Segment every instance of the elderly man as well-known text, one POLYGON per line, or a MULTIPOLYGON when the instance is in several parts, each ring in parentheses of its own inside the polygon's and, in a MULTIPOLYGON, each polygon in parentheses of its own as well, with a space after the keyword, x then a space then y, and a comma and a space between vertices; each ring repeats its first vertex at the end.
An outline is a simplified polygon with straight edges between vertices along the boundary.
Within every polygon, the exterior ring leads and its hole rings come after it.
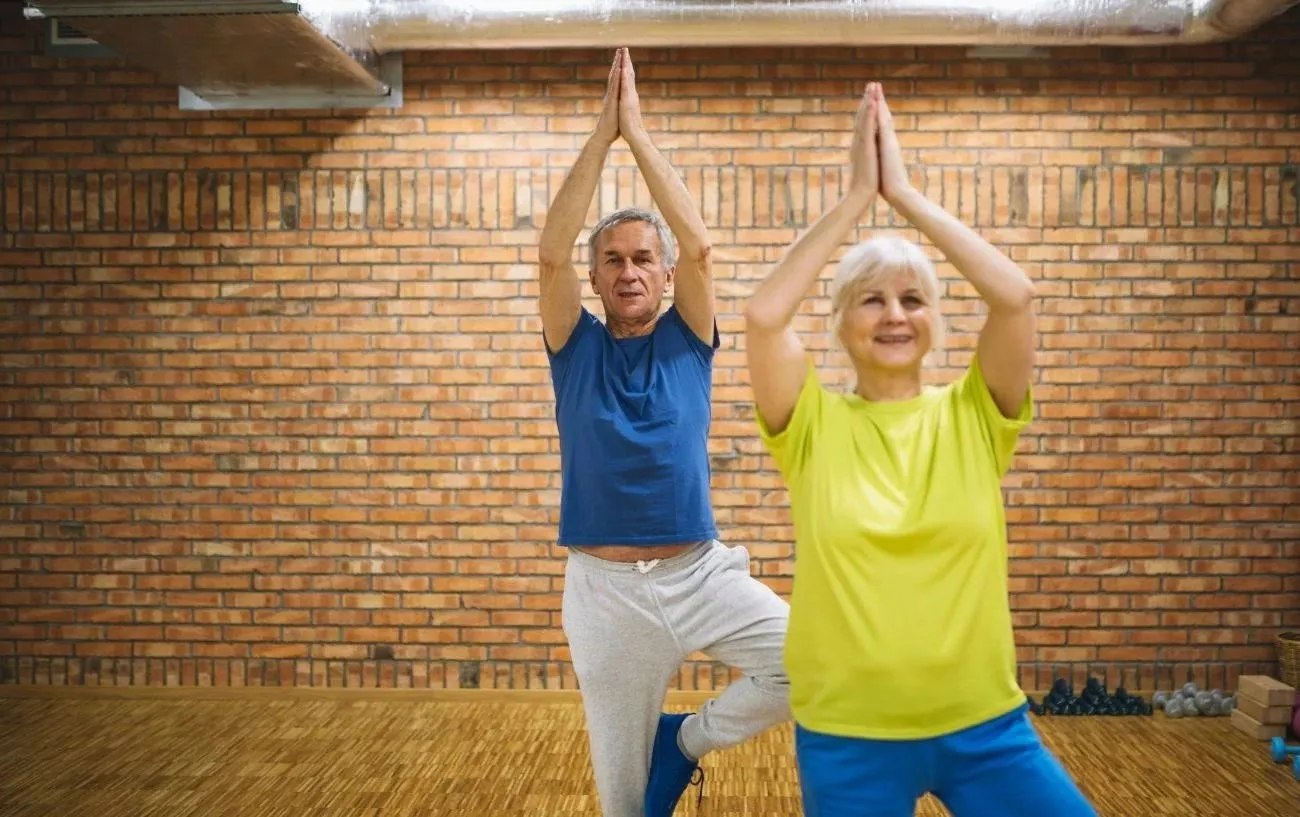
POLYGON ((596 784, 605 817, 668 817, 692 779, 703 784, 699 761, 707 752, 730 747, 789 718, 788 684, 781 666, 789 605, 750 574, 747 550, 720 544, 711 506, 708 440, 713 355, 720 344, 714 316, 709 237, 687 189, 653 144, 642 123, 630 57, 622 48, 615 57, 599 122, 549 210, 539 249, 541 319, 555 393, 562 466, 559 544, 568 547, 562 621, 583 697, 596 784), (590 235, 589 283, 603 305, 604 323, 584 308, 571 257, 610 147, 620 135, 629 146, 667 223, 652 212, 626 208, 603 218, 590 235), (740 670, 744 677, 692 714, 661 713, 667 686, 685 658, 697 650, 740 670), (669 286, 677 287, 673 305, 660 311, 669 286))

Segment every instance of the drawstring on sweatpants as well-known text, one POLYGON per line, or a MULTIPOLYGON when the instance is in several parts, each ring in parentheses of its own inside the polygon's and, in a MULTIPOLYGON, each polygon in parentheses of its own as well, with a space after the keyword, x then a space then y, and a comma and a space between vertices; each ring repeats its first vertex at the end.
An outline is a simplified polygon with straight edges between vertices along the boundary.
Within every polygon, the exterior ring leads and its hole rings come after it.
POLYGON ((647 574, 657 566, 662 560, 657 558, 656 559, 646 560, 638 560, 636 563, 636 569, 643 574, 647 574))

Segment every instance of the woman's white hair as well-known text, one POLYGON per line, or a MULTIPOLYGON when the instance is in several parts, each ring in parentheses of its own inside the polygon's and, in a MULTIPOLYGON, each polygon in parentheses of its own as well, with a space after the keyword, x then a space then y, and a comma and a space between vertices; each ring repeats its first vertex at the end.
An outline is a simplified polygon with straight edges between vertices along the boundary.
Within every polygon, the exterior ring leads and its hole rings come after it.
POLYGON ((851 248, 842 258, 830 287, 832 342, 839 346, 843 317, 846 309, 865 291, 881 288, 885 282, 900 276, 911 278, 921 292, 933 315, 931 353, 942 348, 945 334, 944 322, 939 308, 940 287, 937 273, 933 264, 917 244, 898 236, 884 235, 874 237, 851 248))

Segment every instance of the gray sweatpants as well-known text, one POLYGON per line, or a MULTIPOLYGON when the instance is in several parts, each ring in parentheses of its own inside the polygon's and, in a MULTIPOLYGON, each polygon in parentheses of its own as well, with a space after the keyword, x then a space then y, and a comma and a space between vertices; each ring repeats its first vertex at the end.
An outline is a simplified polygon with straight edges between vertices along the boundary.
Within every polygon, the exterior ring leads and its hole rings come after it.
POLYGON ((655 730, 670 680, 687 656, 698 650, 743 672, 744 676, 708 702, 682 725, 682 744, 697 759, 713 750, 730 747, 790 718, 788 684, 782 665, 789 604, 750 575, 747 549, 710 541, 669 559, 632 563, 611 562, 571 548, 567 559, 562 618, 584 704, 596 784, 605 817, 641 817, 655 730))

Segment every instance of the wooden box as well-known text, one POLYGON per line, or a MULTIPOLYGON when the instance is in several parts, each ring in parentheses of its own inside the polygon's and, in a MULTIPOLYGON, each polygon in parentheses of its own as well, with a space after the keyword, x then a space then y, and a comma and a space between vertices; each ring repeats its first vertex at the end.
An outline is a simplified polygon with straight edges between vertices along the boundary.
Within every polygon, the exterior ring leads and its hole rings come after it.
POLYGON ((1287 725, 1279 725, 1263 724, 1247 715, 1239 709, 1233 709, 1231 713, 1231 721, 1233 725, 1253 739, 1262 741, 1269 740, 1275 737, 1285 737, 1287 730, 1287 725))
POLYGON ((1236 709, 1241 711, 1257 723, 1268 725, 1289 724, 1292 718, 1292 707, 1288 705, 1284 706, 1267 706, 1252 698, 1238 694, 1236 701, 1236 709))
POLYGON ((1238 680, 1238 702, 1243 697, 1248 698, 1267 707, 1280 706, 1293 707, 1295 700, 1295 689, 1279 680, 1266 676, 1241 676, 1238 680))

